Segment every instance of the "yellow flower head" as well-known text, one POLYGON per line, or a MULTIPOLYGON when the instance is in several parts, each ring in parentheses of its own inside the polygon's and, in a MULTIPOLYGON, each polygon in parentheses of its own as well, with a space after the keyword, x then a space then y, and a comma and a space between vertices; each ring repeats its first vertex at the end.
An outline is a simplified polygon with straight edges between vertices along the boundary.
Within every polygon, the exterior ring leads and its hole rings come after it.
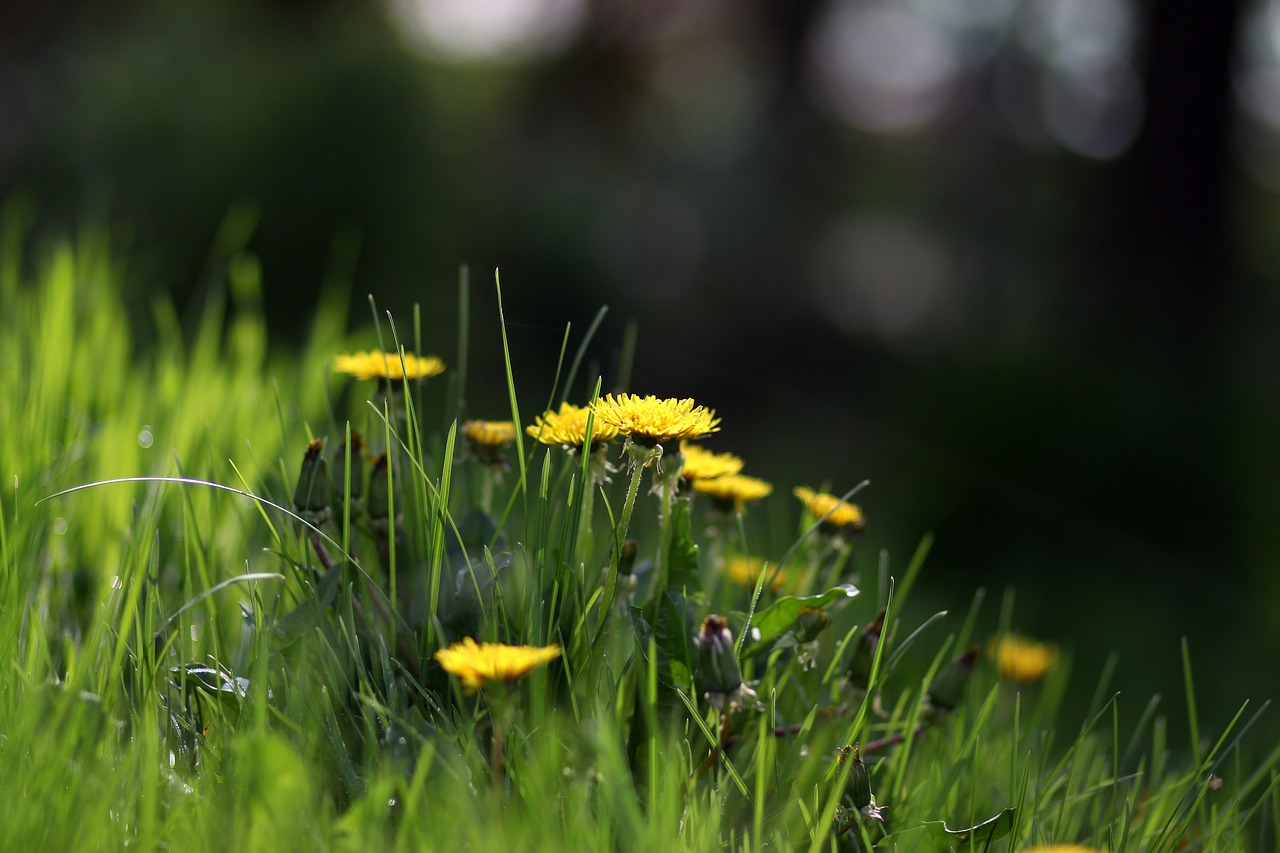
POLYGON ((804 486, 794 488, 793 494, 802 501, 810 513, 817 518, 824 519, 822 523, 828 527, 851 532, 861 531, 865 526, 865 519, 859 505, 847 503, 832 495, 825 493, 818 493, 804 486))
MULTIPOLYGON (((581 448, 586 441, 587 421, 590 409, 566 403, 562 403, 558 412, 549 410, 536 418, 533 424, 526 427, 526 432, 541 443, 547 445, 556 445, 568 448, 581 448)), ((618 436, 619 430, 614 424, 604 422, 597 414, 592 423, 592 432, 591 439, 593 446, 608 443, 618 436)))
POLYGON ((595 416, 601 421, 611 424, 637 444, 650 447, 677 440, 697 438, 718 431, 719 420, 712 409, 697 405, 692 399, 658 398, 652 395, 643 397, 630 394, 611 394, 597 400, 594 405, 595 416))
POLYGON ((513 441, 515 434, 514 424, 510 421, 497 421, 469 420, 462 426, 462 435, 473 447, 497 450, 505 446, 513 441))
POLYGON ((681 476, 687 480, 711 479, 731 476, 739 473, 743 467, 743 461, 740 457, 727 453, 716 453, 706 450, 695 444, 686 441, 681 443, 681 451, 685 460, 681 476))
POLYGON ((992 655, 1000 675, 1005 680, 1021 683, 1033 683, 1041 681, 1056 661, 1058 651, 1053 645, 1014 635, 1004 635, 992 643, 992 655))
POLYGON ((765 583, 775 592, 786 586, 791 579, 786 571, 773 565, 767 567, 761 558, 735 555, 726 559, 721 573, 733 583, 754 589, 763 569, 766 573, 765 583))
POLYGON ((381 380, 424 379, 443 373, 445 366, 437 356, 418 356, 407 352, 402 355, 395 353, 386 354, 381 351, 371 351, 338 355, 333 358, 333 370, 362 380, 377 379, 381 380))
POLYGON ((445 649, 437 650, 435 658, 447 672, 460 678, 468 691, 473 692, 494 681, 512 681, 560 656, 562 647, 556 645, 544 647, 512 646, 494 643, 477 643, 469 637, 445 649))
POLYGON ((708 496, 721 505, 730 506, 737 512, 744 512, 746 502, 761 499, 772 493, 773 486, 765 481, 745 475, 734 475, 708 479, 695 479, 692 484, 694 491, 708 496))

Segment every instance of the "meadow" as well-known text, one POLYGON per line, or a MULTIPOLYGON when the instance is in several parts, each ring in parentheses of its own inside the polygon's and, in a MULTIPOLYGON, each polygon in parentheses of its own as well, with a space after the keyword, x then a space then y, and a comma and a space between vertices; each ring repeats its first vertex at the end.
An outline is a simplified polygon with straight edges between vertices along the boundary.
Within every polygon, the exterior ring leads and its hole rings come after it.
POLYGON ((208 264, 218 284, 194 325, 163 297, 140 299, 120 256, 99 231, 31 250, 22 221, 11 216, 0 229, 0 661, 0 765, 3 849, 792 850, 1021 851, 1054 844, 1105 851, 1274 850, 1280 833, 1280 749, 1253 734, 1264 709, 1245 705, 1223 731, 1200 730, 1191 657, 1183 648, 1189 742, 1170 743, 1157 700, 1146 701, 1137 725, 1122 725, 1108 674, 1072 672, 1070 651, 1016 638, 1014 596, 993 604, 980 595, 918 621, 903 618, 913 590, 929 583, 928 531, 912 554, 861 554, 860 483, 826 483, 823 470, 796 472, 796 483, 763 483, 733 451, 731 414, 673 389, 630 389, 626 357, 615 376, 588 375, 595 329, 567 329, 553 388, 521 387, 521 355, 506 344, 501 283, 460 281, 451 311, 461 331, 456 352, 435 352, 421 316, 349 318, 343 282, 329 282, 315 303, 308 338, 296 348, 275 346, 260 309, 264 276, 240 235, 221 235, 208 264), (481 302, 497 312, 504 375, 470 375, 472 314, 481 302), (478 382, 507 388, 503 411, 470 412, 467 390, 478 382), (1093 684, 1089 717, 1078 727, 1060 718, 1063 694, 1093 684), (980 612, 995 607, 1001 629, 979 635, 980 612))

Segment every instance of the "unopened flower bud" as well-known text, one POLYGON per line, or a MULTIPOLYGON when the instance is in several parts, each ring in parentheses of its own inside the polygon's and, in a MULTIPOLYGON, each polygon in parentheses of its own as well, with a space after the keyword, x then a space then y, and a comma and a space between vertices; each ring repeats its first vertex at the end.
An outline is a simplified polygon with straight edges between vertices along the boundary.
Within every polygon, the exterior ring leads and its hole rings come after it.
POLYGON ((925 700, 928 710, 939 715, 950 712, 958 706, 968 679, 980 655, 979 647, 975 645, 959 657, 947 664, 936 676, 926 695, 925 700))
POLYGON ((886 611, 881 609, 874 620, 866 626, 857 636, 846 673, 849 682, 853 687, 865 691, 869 686, 877 648, 880 642, 886 611))
POLYGON ((364 441, 359 432, 351 431, 349 443, 346 436, 339 442, 334 456, 331 480, 331 488, 336 501, 340 503, 349 494, 351 504, 354 509, 360 506, 364 496, 365 462, 363 453, 364 441), (348 451, 350 455, 350 471, 349 482, 347 475, 347 461, 348 451))
POLYGON ((323 454, 323 442, 319 438, 310 442, 304 455, 293 498, 294 508, 303 519, 314 525, 318 525, 327 519, 331 513, 330 504, 328 466, 323 454))
POLYGON ((743 683, 734 645, 732 633, 725 618, 717 615, 709 615, 703 621, 695 638, 699 665, 698 676, 699 686, 709 697, 714 694, 726 695, 735 692, 743 683))

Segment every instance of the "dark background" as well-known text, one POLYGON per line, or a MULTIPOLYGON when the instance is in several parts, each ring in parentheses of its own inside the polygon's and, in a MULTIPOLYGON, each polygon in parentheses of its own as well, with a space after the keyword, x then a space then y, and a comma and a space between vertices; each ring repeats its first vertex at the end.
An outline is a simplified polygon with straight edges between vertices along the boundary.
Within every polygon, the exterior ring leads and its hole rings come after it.
POLYGON ((611 307, 592 357, 610 381, 626 322, 637 321, 639 346, 632 391, 698 398, 725 417, 714 447, 744 454, 749 471, 778 485, 772 514, 791 514, 790 486, 829 484, 837 493, 870 478, 859 498, 872 521, 861 552, 868 566, 883 547, 901 567, 924 531, 938 536, 916 604, 963 611, 976 586, 988 588, 987 628, 1007 587, 1016 586, 1015 625, 1073 648, 1081 703, 1113 648, 1129 712, 1160 691, 1175 723, 1182 717, 1179 638, 1189 636, 1207 728, 1224 725, 1240 702, 1276 696, 1280 399, 1277 353, 1280 187, 1280 21, 1266 2, 1176 0, 446 0, 92 3, 27 1, 0 5, 0 190, 36 211, 33 240, 106 220, 128 261, 140 320, 150 292, 170 291, 192 316, 210 291, 209 250, 227 219, 246 225, 265 270, 267 315, 283 346, 302 331, 325 278, 350 280, 353 317, 369 319, 368 292, 407 326, 412 304, 421 303, 429 351, 455 352, 458 266, 471 266, 475 306, 471 414, 499 416, 505 409, 491 271, 500 268, 520 386, 534 408, 545 398, 566 321, 580 334, 603 303, 611 307))

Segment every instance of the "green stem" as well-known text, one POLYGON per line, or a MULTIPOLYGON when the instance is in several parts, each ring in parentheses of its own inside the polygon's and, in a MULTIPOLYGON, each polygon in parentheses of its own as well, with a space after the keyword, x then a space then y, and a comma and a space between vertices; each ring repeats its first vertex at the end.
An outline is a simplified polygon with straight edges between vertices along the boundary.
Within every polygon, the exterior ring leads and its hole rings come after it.
POLYGON ((642 465, 632 462, 631 477, 612 553, 600 619, 593 645, 597 648, 601 648, 616 594, 620 560, 626 539, 643 469, 642 465))
POLYGON ((673 533, 671 519, 675 495, 675 478, 663 477, 660 486, 659 547, 655 562, 653 589, 646 616, 651 627, 656 627, 662 600, 668 584, 670 568, 670 547, 673 533))

